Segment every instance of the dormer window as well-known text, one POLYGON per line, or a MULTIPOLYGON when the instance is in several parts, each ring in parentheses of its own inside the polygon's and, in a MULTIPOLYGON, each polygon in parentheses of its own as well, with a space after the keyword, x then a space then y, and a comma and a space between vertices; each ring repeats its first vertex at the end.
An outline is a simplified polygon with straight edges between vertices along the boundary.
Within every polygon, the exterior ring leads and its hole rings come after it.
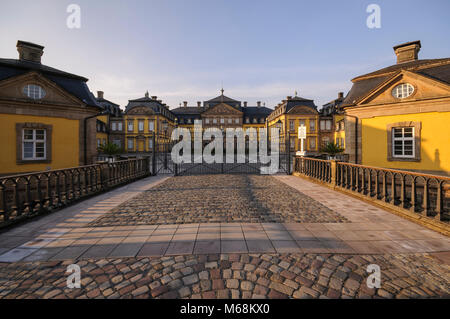
POLYGON ((30 98, 36 100, 42 99, 45 95, 46 94, 44 89, 41 87, 37 85, 33 84, 29 84, 25 86, 23 90, 24 94, 30 98))
POLYGON ((405 83, 403 84, 398 85, 392 90, 392 94, 395 98, 402 99, 408 97, 414 92, 414 88, 411 84, 407 83, 405 83))

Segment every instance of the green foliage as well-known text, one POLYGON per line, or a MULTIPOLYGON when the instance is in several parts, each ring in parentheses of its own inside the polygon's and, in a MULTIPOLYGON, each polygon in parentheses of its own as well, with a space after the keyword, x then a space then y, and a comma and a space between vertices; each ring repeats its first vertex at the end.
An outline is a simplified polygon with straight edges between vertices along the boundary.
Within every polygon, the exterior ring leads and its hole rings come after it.
POLYGON ((112 143, 109 142, 105 144, 98 147, 98 151, 102 153, 103 154, 111 156, 119 154, 123 152, 122 148, 113 143, 112 143))
POLYGON ((323 147, 322 147, 320 151, 328 154, 333 156, 344 151, 344 149, 336 145, 335 143, 329 142, 323 147))

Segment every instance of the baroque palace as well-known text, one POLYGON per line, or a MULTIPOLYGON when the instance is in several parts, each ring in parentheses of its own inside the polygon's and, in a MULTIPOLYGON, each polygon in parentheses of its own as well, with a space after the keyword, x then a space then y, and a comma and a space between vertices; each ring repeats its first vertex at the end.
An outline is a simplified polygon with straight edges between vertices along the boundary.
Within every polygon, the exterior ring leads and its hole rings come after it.
POLYGON ((98 91, 95 97, 88 88, 86 78, 43 65, 41 61, 44 46, 18 40, 19 59, 0 59, 0 134, 4 153, 0 160, 0 175, 71 167, 90 164, 102 159, 102 145, 115 144, 120 149, 122 157, 141 157, 153 151, 155 140, 161 139, 168 140, 173 129, 178 126, 193 130, 194 122, 199 121, 204 129, 209 127, 228 128, 279 128, 282 136, 290 135, 288 148, 294 153, 303 150, 302 154, 315 157, 324 155, 323 147, 331 142, 345 153, 338 159, 366 165, 411 170, 448 175, 450 168, 449 135, 444 133, 450 118, 450 59, 419 60, 420 41, 411 42, 393 47, 397 57, 397 64, 353 79, 353 86, 348 94, 338 93, 337 98, 318 109, 313 100, 297 96, 288 96, 272 109, 259 102, 253 105, 227 97, 222 88, 220 96, 190 106, 186 100, 176 108, 171 108, 156 96, 150 96, 147 91, 143 97, 129 100, 123 111, 118 104, 105 98, 104 92, 98 91), (298 139, 301 127, 303 137, 298 139))

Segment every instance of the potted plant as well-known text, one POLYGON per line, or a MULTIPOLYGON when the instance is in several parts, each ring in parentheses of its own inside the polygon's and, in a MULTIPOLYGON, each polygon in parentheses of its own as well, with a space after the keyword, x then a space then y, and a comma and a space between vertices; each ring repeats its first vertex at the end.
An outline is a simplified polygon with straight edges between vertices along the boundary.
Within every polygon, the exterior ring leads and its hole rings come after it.
POLYGON ((105 144, 101 145, 98 147, 98 151, 103 154, 108 156, 108 162, 110 162, 114 161, 114 156, 123 152, 122 148, 113 143, 108 142, 105 144))
POLYGON ((345 150, 336 144, 332 142, 330 142, 325 145, 325 146, 321 148, 321 152, 328 154, 328 159, 335 159, 337 154, 341 153, 345 150))

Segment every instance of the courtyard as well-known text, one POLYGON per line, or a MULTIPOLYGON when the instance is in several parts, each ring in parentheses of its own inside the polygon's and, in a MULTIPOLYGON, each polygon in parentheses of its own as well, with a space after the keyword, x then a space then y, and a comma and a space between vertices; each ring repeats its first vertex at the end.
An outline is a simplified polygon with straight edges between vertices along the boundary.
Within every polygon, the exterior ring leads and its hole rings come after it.
POLYGON ((437 298, 450 296, 450 239, 375 206, 295 176, 215 175, 168 177, 161 175, 145 178, 4 231, 0 235, 0 298, 320 298, 437 298), (67 266, 76 263, 81 269, 81 288, 66 288, 67 266), (367 267, 372 263, 381 268, 381 288, 367 287, 367 267))

